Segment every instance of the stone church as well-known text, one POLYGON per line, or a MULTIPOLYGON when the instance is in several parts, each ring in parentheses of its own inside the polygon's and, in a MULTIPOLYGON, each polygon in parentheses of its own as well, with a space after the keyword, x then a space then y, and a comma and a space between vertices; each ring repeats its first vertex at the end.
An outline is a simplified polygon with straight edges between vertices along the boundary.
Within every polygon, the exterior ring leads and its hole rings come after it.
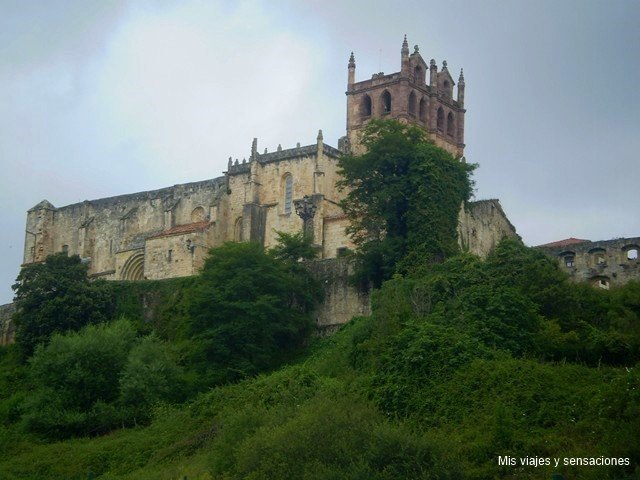
MULTIPOLYGON (((88 264, 91 277, 118 280, 160 279, 195 274, 202 265, 208 249, 229 241, 255 241, 269 248, 276 243, 276 231, 292 233, 305 228, 319 247, 321 259, 336 258, 353 245, 345 232, 348 222, 338 203, 344 196, 336 187, 338 160, 344 152, 361 152, 360 133, 368 121, 375 118, 389 118, 420 126, 436 144, 464 161, 465 81, 461 70, 456 87, 445 60, 440 70, 433 59, 428 63, 422 58, 417 45, 411 54, 405 37, 401 48, 400 71, 391 74, 375 73, 369 79, 356 81, 356 63, 352 52, 347 68, 347 134, 339 140, 336 148, 326 143, 320 130, 315 144, 259 153, 257 139, 253 139, 248 160, 241 161, 229 159, 227 169, 220 177, 149 191, 92 200, 60 207, 44 200, 28 211, 25 237, 24 264, 42 261, 55 251, 78 255, 88 264)), ((461 210, 459 221, 460 244, 466 249, 484 257, 503 236, 517 236, 496 199, 471 203, 461 210)))

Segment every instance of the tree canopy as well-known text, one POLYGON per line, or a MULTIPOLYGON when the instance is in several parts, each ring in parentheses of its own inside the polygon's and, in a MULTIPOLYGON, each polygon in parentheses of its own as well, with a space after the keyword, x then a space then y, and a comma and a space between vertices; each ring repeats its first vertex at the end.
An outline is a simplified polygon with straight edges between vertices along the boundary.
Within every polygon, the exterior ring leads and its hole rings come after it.
POLYGON ((343 178, 338 185, 346 191, 346 196, 341 205, 352 223, 348 230, 358 248, 359 279, 366 282, 371 281, 377 286, 397 272, 405 272, 420 264, 438 262, 458 251, 457 234, 458 215, 462 203, 471 197, 473 183, 470 178, 475 167, 455 158, 449 153, 428 141, 423 130, 415 126, 402 124, 393 120, 372 120, 365 128, 362 141, 367 150, 363 155, 344 155, 340 161, 340 172, 343 178))
POLYGON ((311 327, 310 311, 320 298, 320 288, 305 269, 298 268, 296 255, 279 249, 280 260, 266 252, 261 245, 254 243, 236 243, 230 242, 211 250, 193 292, 190 309, 192 335, 197 346, 194 362, 200 366, 207 383, 218 383, 244 377, 275 365, 281 358, 302 342, 311 327))
POLYGON ((25 356, 30 356, 38 344, 47 341, 54 332, 76 331, 88 324, 102 322, 111 318, 112 310, 112 297, 104 282, 90 282, 87 276, 88 265, 83 264, 77 255, 67 256, 64 252, 46 257, 45 262, 32 264, 23 267, 14 285, 16 308, 16 341, 20 346, 25 356))

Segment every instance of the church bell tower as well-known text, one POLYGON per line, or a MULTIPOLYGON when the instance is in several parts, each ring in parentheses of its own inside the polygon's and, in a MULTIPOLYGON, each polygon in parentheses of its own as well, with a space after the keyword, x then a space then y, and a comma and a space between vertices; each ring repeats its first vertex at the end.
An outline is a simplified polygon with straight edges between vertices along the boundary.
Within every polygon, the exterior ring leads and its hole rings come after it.
POLYGON ((404 123, 411 123, 421 127, 436 144, 458 157, 462 157, 464 152, 464 91, 465 85, 462 69, 458 80, 457 99, 453 98, 454 81, 448 70, 447 62, 443 60, 440 72, 433 58, 428 66, 420 54, 418 44, 414 48, 414 52, 410 54, 406 34, 401 49, 401 71, 392 74, 374 73, 370 79, 356 82, 355 78, 356 62, 352 51, 348 64, 347 105, 347 146, 353 153, 360 153, 362 149, 360 142, 363 127, 372 119, 377 118, 395 119, 404 123))

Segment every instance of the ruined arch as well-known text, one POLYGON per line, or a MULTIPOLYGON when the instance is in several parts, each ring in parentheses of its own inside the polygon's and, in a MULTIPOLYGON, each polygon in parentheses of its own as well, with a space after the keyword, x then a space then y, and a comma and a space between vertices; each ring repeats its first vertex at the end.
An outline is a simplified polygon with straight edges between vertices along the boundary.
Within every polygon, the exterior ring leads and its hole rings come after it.
POLYGON ((392 108, 392 98, 390 92, 386 89, 381 95, 380 99, 381 107, 381 111, 384 113, 390 113, 392 108))
POLYGON ((121 273, 121 279, 124 280, 135 281, 144 279, 144 252, 140 251, 130 256, 123 265, 121 273))
POLYGON ((408 101, 408 110, 409 114, 415 116, 416 112, 416 104, 417 102, 415 93, 413 91, 409 94, 408 101))
POLYGON ((371 97, 367 94, 365 94, 362 98, 360 106, 360 115, 363 117, 368 117, 372 115, 372 104, 371 97))
POLYGON ((590 266, 601 266, 606 265, 607 261, 606 260, 606 250, 601 247, 596 247, 588 250, 589 258, 589 262, 590 266))
POLYGON ((626 245, 622 248, 623 254, 624 252, 624 257, 626 260, 631 262, 638 261, 638 254, 640 251, 640 246, 635 244, 628 244, 630 245, 626 245))

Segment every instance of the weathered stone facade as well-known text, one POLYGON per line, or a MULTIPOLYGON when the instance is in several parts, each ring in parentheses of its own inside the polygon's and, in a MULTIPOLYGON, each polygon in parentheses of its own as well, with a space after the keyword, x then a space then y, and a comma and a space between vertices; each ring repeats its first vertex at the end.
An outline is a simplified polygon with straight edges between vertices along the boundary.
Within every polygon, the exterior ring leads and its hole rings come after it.
POLYGON ((572 238, 543 245, 537 247, 553 258, 557 259, 562 269, 567 272, 573 281, 588 282, 597 287, 607 289, 613 286, 621 285, 633 280, 640 281, 640 263, 638 256, 640 249, 640 237, 622 238, 603 241, 591 241, 572 238))
MULTIPOLYGON (((436 143, 464 161, 464 79, 461 72, 458 82, 457 100, 453 99, 453 82, 445 61, 440 72, 432 59, 428 67, 416 47, 410 56, 406 37, 401 47, 401 71, 390 75, 376 74, 369 80, 355 82, 355 61, 352 53, 348 66, 347 115, 347 134, 339 140, 339 149, 325 144, 320 130, 315 144, 270 152, 258 153, 257 139, 253 140, 248 160, 240 161, 229 158, 227 170, 221 177, 156 190, 89 201, 57 208, 45 199, 28 211, 25 239, 24 264, 43 261, 47 255, 61 251, 78 255, 87 262, 91 277, 118 280, 157 279, 193 275, 201 268, 208 249, 228 241, 255 241, 269 248, 275 244, 277 231, 293 233, 302 229, 303 221, 296 213, 295 204, 304 197, 314 205, 315 214, 307 227, 319 249, 319 259, 332 259, 354 245, 344 231, 349 222, 338 204, 345 194, 337 189, 339 156, 346 151, 361 152, 360 133, 371 118, 391 118, 421 126, 436 143)), ((461 210, 459 224, 461 247, 484 257, 503 236, 517 236, 496 199, 471 204, 461 210)), ((322 275, 333 278, 326 303, 318 315, 318 324, 327 327, 347 321, 352 315, 366 313, 368 302, 344 282, 333 281, 348 268, 339 262, 325 264, 322 275)))
POLYGON ((488 199, 469 203, 461 209, 459 216, 458 235, 459 243, 462 250, 473 253, 484 258, 504 237, 521 239, 516 233, 515 227, 511 224, 497 199, 488 199))

